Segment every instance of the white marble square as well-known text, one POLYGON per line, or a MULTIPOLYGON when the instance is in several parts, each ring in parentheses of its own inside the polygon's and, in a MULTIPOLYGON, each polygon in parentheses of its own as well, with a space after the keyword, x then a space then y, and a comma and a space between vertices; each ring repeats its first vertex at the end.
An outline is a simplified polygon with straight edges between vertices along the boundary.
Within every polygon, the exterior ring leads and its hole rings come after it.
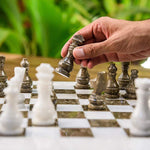
POLYGON ((4 104, 5 100, 5 98, 0 98, 0 104, 4 104))
POLYGON ((91 94, 93 90, 87 89, 77 89, 75 90, 77 94, 91 94))
POLYGON ((24 118, 22 123, 21 127, 26 128, 28 127, 28 119, 26 118, 24 118))
POLYGON ((58 100, 59 99, 78 99, 77 95, 75 94, 56 94, 58 100))
POLYGON ((133 112, 133 107, 129 105, 107 105, 107 106, 111 112, 133 112))
POLYGON ((79 99, 80 106, 81 105, 88 105, 89 104, 89 100, 87 99, 79 99))
POLYGON ((84 113, 86 118, 89 119, 115 119, 111 112, 97 111, 85 111, 84 113))
POLYGON ((37 102, 37 98, 31 98, 30 100, 30 104, 35 104, 37 102))
POLYGON ((131 120, 129 119, 117 119, 118 124, 123 128, 130 128, 131 126, 131 120))
POLYGON ((55 139, 60 137, 59 128, 57 127, 35 127, 33 126, 26 129, 26 137, 33 137, 38 138, 39 136, 39 138, 43 137, 44 139, 44 137, 48 138, 52 138, 55 139))
POLYGON ((128 104, 132 106, 136 106, 136 104, 137 100, 127 100, 128 104))
POLYGON ((38 85, 37 84, 38 81, 32 81, 33 86, 34 85, 38 85))
POLYGON ((74 89, 75 82, 69 82, 67 81, 63 82, 59 81, 61 82, 54 81, 56 82, 53 82, 54 89, 66 89, 70 90, 74 89))
POLYGON ((125 132, 122 128, 116 127, 110 127, 104 128, 106 127, 99 127, 101 128, 97 127, 99 128, 93 128, 91 129, 93 133, 96 138, 107 138, 105 137, 111 138, 109 137, 115 138, 119 137, 120 138, 127 137, 126 133, 125 132))
POLYGON ((23 93, 25 97, 26 98, 30 99, 31 97, 31 93, 23 93))
POLYGON ((38 92, 38 90, 36 89, 32 89, 32 93, 35 94, 39 93, 38 92))
POLYGON ((81 105, 75 105, 65 104, 67 105, 63 104, 63 105, 58 104, 57 107, 57 111, 76 111, 74 112, 79 111, 83 111, 83 107, 82 109, 81 105))
POLYGON ((58 124, 60 128, 90 128, 90 126, 89 122, 85 119, 64 119, 60 118, 62 119, 58 119, 58 124))

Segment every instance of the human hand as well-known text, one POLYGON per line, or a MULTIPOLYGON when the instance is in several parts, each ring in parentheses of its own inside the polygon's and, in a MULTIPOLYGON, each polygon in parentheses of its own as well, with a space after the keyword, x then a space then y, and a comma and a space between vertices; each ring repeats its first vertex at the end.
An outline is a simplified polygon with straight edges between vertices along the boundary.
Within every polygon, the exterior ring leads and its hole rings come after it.
MULTIPOLYGON (((85 39, 85 44, 81 46, 77 47, 73 50, 73 54, 76 63, 86 67, 91 68, 100 63, 108 62, 113 61, 133 61, 142 59, 147 58, 150 54, 150 20, 140 21, 128 21, 115 19, 107 17, 101 17, 82 29, 75 33, 75 34, 79 34, 83 36, 85 39)), ((67 53, 67 50, 72 41, 72 37, 64 46, 61 53, 62 57, 65 57, 67 53)))

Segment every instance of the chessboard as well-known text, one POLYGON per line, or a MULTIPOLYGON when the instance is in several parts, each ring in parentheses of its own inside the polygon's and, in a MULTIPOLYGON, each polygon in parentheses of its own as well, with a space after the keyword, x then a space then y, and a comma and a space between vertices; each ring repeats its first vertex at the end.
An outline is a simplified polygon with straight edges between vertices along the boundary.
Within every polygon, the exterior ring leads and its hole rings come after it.
MULTIPOLYGON (((40 126, 42 127, 32 125, 32 109, 34 105, 37 101, 38 96, 37 89, 37 81, 33 81, 32 93, 24 93, 25 97, 25 108, 20 110, 23 113, 24 119, 22 126, 24 129, 24 133, 21 135, 16 137, 2 136, 1 135, 0 140, 2 137, 8 141, 12 141, 22 139, 26 140, 29 138, 32 142, 36 139, 39 143, 42 137, 46 142, 49 139, 57 140, 64 139, 69 142, 71 139, 77 144, 73 139, 80 139, 78 143, 83 144, 83 140, 87 141, 85 148, 88 144, 88 140, 90 143, 92 139, 97 139, 97 147, 101 140, 101 145, 103 141, 107 146, 106 141, 111 139, 111 144, 115 139, 116 144, 122 141, 126 142, 130 145, 131 143, 133 149, 132 144, 140 141, 142 145, 148 144, 148 141, 150 141, 150 137, 134 137, 130 136, 129 130, 130 124, 130 116, 133 111, 136 104, 136 100, 127 100, 123 98, 113 99, 106 99, 105 101, 108 109, 102 110, 89 110, 88 107, 89 102, 88 99, 89 95, 92 93, 92 89, 74 89, 75 82, 62 82, 54 81, 53 84, 57 99, 56 109, 57 113, 57 120, 55 125, 49 126, 40 126), (37 140, 39 136, 39 141, 37 140)), ((0 98, 0 110, 1 112, 5 110, 5 104, 6 106, 5 98, 0 98)), ((138 148, 140 147, 135 146, 135 149, 138 148)), ((125 91, 121 91, 122 93, 125 91)), ((24 146, 27 147, 27 145, 24 146)))

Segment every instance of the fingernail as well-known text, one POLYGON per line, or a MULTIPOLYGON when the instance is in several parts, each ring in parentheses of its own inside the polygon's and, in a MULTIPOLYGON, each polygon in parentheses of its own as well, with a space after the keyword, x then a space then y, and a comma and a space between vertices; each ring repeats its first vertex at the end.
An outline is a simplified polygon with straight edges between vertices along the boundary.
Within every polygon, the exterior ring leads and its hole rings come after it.
POLYGON ((79 57, 84 57, 85 55, 84 50, 81 48, 75 48, 74 50, 75 56, 81 58, 79 57))

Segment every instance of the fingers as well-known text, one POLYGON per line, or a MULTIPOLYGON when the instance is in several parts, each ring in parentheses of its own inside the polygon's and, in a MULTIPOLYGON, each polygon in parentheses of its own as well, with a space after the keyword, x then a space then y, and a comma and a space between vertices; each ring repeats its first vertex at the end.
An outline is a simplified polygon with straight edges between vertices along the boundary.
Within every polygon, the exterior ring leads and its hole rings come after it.
POLYGON ((97 43, 87 44, 82 46, 76 47, 73 51, 73 56, 77 59, 81 59, 79 60, 86 59, 94 58, 100 55, 105 54, 109 52, 110 52, 107 48, 107 40, 105 40, 105 41, 97 43))

